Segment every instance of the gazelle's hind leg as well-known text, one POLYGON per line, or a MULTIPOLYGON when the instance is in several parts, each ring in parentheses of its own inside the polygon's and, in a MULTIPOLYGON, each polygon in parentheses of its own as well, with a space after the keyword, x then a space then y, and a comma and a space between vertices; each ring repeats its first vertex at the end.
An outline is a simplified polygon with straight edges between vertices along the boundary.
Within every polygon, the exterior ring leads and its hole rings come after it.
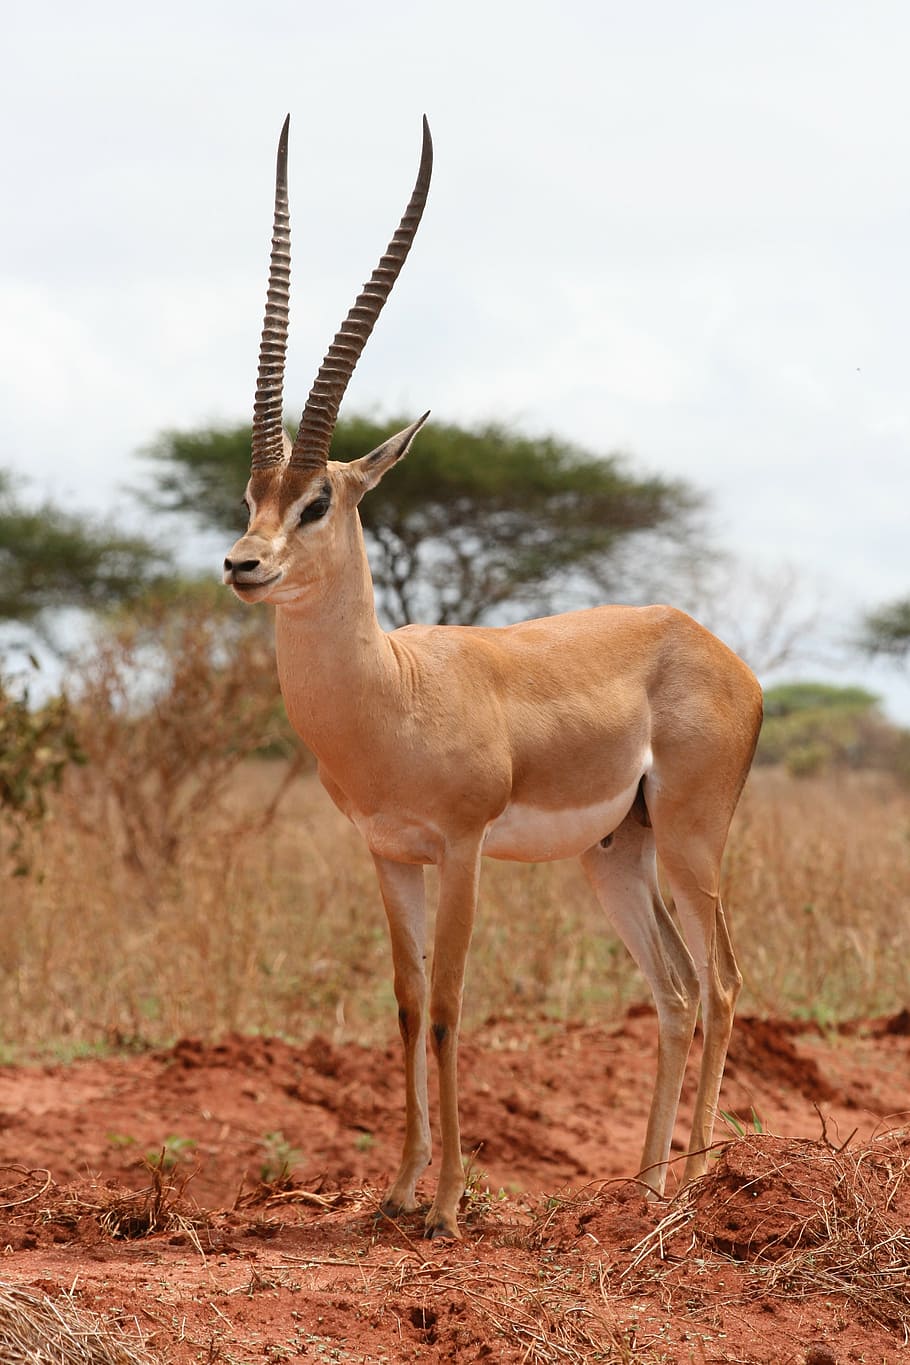
POLYGON ((658 888, 654 832, 642 822, 644 811, 636 805, 609 840, 587 851, 580 860, 595 894, 651 987, 658 1014, 658 1054, 657 1073, 641 1162, 642 1179, 658 1194, 663 1192, 672 1134, 698 1007, 698 980, 691 956, 663 902, 658 888))
POLYGON ((684 1179, 685 1183, 704 1173, 707 1164, 728 1047, 733 1025, 735 1006, 742 984, 719 894, 710 881, 689 868, 678 866, 666 869, 676 909, 694 960, 700 986, 702 1009, 703 1052, 684 1179))
POLYGON ((676 801, 669 790, 658 785, 656 791, 645 790, 658 850, 672 892, 675 908, 697 972, 701 996, 703 1052, 684 1179, 686 1183, 702 1174, 706 1168, 736 1003, 742 984, 720 898, 721 859, 738 789, 727 805, 717 802, 719 780, 711 791, 711 818, 701 810, 692 790, 676 801))

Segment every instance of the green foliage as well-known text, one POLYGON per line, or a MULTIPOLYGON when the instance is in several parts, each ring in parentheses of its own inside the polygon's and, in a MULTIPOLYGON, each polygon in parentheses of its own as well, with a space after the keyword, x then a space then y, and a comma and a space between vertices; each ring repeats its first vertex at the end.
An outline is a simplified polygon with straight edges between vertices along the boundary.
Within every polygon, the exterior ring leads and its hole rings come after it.
POLYGON ((881 655, 905 661, 910 657, 910 598, 904 598, 889 603, 867 614, 863 620, 859 642, 861 648, 869 655, 881 655))
POLYGON ((190 431, 166 430, 142 452, 153 465, 153 490, 142 497, 152 510, 189 516, 199 528, 214 529, 235 537, 245 528, 248 516, 241 500, 250 475, 251 427, 248 423, 190 431))
POLYGON ((9 478, 0 470, 0 619, 33 625, 45 612, 65 607, 100 608, 132 599, 169 565, 167 554, 140 537, 122 535, 113 529, 47 503, 35 509, 26 509, 15 500, 9 478))
MULTIPOLYGON (((699 500, 683 483, 634 475, 618 456, 598 456, 551 437, 531 439, 490 424, 470 429, 432 422, 422 431, 413 453, 364 499, 361 508, 381 610, 393 625, 415 620, 472 624, 484 619, 551 610, 555 603, 599 601, 609 594, 616 553, 633 536, 658 532, 682 536, 699 500)), ((194 432, 165 432, 146 453, 155 464, 154 489, 147 499, 152 508, 192 516, 198 525, 222 529, 227 537, 240 533, 246 522, 241 500, 249 473, 250 428, 246 425, 194 432)), ((339 421, 332 446, 333 458, 346 461, 366 454, 409 419, 379 424, 364 417, 339 421)))
MULTIPOLYGON (((501 1203, 508 1201, 508 1194, 501 1186, 494 1194, 487 1173, 478 1166, 476 1160, 479 1149, 475 1149, 468 1157, 462 1156, 465 1186, 460 1205, 461 1214, 466 1223, 480 1221, 489 1216, 497 1202, 501 1203)), ((554 1207, 558 1207, 558 1201, 554 1201, 554 1207)))
POLYGON ((910 776, 910 734, 892 725, 880 714, 876 695, 859 686, 839 686, 818 682, 783 683, 765 691, 765 718, 756 757, 757 763, 782 763, 795 778, 813 776, 833 766, 890 770, 900 777, 910 776))
POLYGON ((842 711, 846 709, 859 712, 865 712, 878 705, 880 697, 857 685, 844 686, 812 681, 779 684, 764 691, 764 718, 780 717, 820 710, 842 711))
POLYGON ((85 761, 76 736, 72 714, 65 696, 56 697, 37 710, 31 708, 27 691, 17 695, 0 680, 0 857, 12 858, 14 872, 20 876, 28 871, 28 862, 24 855, 24 838, 27 828, 41 823, 47 813, 47 798, 50 790, 59 788, 65 770, 69 764, 85 761))

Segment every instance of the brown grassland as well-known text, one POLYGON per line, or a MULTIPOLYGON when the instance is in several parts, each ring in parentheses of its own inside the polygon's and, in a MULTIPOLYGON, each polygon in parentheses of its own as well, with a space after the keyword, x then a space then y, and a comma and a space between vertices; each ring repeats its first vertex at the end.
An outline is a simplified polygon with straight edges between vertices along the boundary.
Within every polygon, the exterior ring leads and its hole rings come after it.
MULTIPOLYGON (((301 1040, 322 1031, 335 1041, 384 1042, 393 1031, 395 1015, 387 935, 369 856, 358 833, 336 812, 311 772, 289 772, 285 760, 236 763, 215 792, 198 778, 166 809, 160 781, 139 792, 128 774, 118 786, 92 766, 72 772, 49 820, 31 840, 31 874, 8 884, 12 913, 3 943, 0 1029, 8 1057, 161 1044, 187 1033, 213 1038, 227 1031, 267 1033, 301 1040)), ((910 958, 910 795, 883 775, 842 773, 796 780, 776 770, 757 769, 748 782, 729 841, 723 884, 745 980, 740 1010, 828 1023, 898 1010, 907 1004, 906 964, 910 958)), ((466 1028, 490 1016, 609 1021, 648 996, 646 988, 597 909, 574 862, 524 866, 488 861, 466 988, 466 1028)))

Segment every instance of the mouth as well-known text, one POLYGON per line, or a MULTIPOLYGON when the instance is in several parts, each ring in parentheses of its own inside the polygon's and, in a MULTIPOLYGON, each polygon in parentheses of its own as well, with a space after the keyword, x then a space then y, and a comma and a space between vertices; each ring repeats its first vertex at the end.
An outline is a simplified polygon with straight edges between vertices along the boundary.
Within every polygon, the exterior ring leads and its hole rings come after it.
POLYGON ((263 596, 274 586, 279 582, 283 575, 280 571, 270 577, 262 580, 255 580, 239 579, 235 576, 224 577, 227 584, 241 600, 251 601, 263 596))

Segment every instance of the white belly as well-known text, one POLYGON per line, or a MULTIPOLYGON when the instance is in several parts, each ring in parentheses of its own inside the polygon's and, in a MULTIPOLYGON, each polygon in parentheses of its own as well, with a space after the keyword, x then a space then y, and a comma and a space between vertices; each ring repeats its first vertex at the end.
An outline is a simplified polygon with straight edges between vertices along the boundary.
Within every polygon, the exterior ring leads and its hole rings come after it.
POLYGON ((512 802, 488 829, 483 848, 484 855, 499 859, 534 862, 555 860, 577 856, 614 831, 628 812, 636 795, 640 776, 636 776, 632 784, 614 797, 584 807, 549 810, 512 802))

